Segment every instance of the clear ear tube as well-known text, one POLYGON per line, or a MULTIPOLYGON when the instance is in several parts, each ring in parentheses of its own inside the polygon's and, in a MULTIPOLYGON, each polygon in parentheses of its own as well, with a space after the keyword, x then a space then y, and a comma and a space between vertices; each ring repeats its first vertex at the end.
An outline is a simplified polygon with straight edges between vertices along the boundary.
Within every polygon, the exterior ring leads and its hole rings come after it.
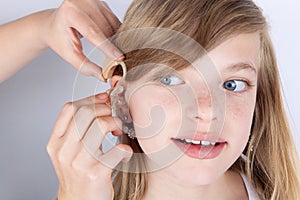
POLYGON ((112 112, 112 116, 117 117, 122 121, 122 131, 130 137, 128 138, 134 139, 135 135, 135 132, 132 119, 129 111, 129 107, 125 97, 126 87, 126 83, 125 78, 127 71, 127 70, 126 66, 124 62, 119 62, 115 61, 109 62, 105 62, 110 64, 106 65, 104 63, 104 67, 105 66, 103 70, 103 77, 106 79, 111 78, 113 75, 115 68, 120 65, 122 67, 123 75, 122 79, 118 82, 116 86, 109 91, 110 100, 112 112))

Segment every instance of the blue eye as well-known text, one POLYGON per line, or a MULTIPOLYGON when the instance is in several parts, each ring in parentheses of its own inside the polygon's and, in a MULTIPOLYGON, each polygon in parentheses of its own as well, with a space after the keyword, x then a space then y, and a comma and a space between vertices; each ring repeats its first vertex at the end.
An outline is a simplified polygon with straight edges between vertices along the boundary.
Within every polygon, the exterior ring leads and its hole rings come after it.
POLYGON ((239 80, 228 80, 230 81, 226 81, 223 85, 224 88, 231 91, 235 92, 239 92, 245 90, 247 86, 247 83, 245 81, 239 80))
POLYGON ((169 75, 160 79, 160 82, 165 85, 177 85, 183 83, 183 80, 177 76, 175 75, 169 75))

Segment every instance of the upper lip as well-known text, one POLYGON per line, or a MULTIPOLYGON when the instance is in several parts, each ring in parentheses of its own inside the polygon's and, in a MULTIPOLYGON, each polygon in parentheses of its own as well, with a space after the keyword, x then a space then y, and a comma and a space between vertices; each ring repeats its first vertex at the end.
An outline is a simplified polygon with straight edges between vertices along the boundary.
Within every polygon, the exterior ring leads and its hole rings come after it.
POLYGON ((181 135, 177 137, 172 137, 175 138, 184 139, 197 140, 204 141, 215 142, 222 143, 226 142, 226 140, 220 137, 217 133, 213 132, 198 132, 194 134, 191 134, 181 135))

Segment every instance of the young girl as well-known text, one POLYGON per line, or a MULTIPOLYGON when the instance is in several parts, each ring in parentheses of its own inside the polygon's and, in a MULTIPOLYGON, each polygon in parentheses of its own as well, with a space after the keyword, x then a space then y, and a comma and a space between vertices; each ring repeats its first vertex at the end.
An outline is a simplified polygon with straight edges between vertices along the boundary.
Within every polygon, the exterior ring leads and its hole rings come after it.
POLYGON ((58 119, 48 145, 48 150, 60 181, 58 199, 115 199, 119 200, 182 199, 300 199, 299 160, 286 118, 282 102, 280 82, 275 56, 268 32, 266 22, 259 8, 250 0, 194 0, 176 1, 172 0, 160 1, 135 0, 129 8, 122 25, 113 41, 126 55, 125 62, 112 65, 111 82, 112 90, 111 99, 104 93, 71 103, 66 104, 58 119), (120 136, 120 143, 107 152, 102 151, 101 145, 105 134, 111 131, 116 136, 120 136), (202 46, 206 52, 177 37, 173 40, 172 31, 186 35, 202 46), (169 50, 169 46, 185 49, 180 54, 169 50), (116 107, 115 94, 120 98, 122 106, 116 107), (121 70, 121 66, 128 71, 127 75, 121 70), (120 118, 112 117, 115 113, 120 118), (154 30, 148 27, 160 28, 154 30))

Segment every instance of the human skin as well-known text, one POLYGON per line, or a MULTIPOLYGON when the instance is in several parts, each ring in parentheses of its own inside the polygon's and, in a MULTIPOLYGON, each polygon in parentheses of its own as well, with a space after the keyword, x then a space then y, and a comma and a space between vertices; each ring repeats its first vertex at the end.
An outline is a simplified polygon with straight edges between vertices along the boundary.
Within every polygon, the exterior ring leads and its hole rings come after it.
MULTIPOLYGON (((163 151, 166 147, 174 142, 171 138, 192 138, 201 135, 209 141, 210 135, 216 135, 215 132, 219 130, 218 137, 227 142, 220 155, 212 159, 207 159, 200 156, 197 158, 193 158, 184 154, 171 165, 149 174, 149 188, 144 199, 199 199, 199 197, 206 199, 237 199, 236 195, 245 196, 241 193, 235 194, 228 190, 228 186, 232 187, 241 188, 243 184, 241 177, 232 172, 226 172, 242 153, 249 138, 255 104, 256 96, 257 73, 259 66, 260 41, 258 32, 251 34, 243 34, 230 38, 209 52, 208 55, 215 65, 221 77, 220 88, 225 96, 225 102, 217 102, 224 105, 216 105, 212 106, 212 98, 219 98, 222 93, 212 94, 217 92, 213 90, 210 91, 204 79, 195 75, 195 71, 191 68, 186 68, 178 72, 184 82, 169 86, 172 90, 176 90, 188 84, 194 89, 198 104, 198 112, 192 116, 185 115, 181 118, 194 118, 194 126, 199 135, 188 133, 178 133, 179 124, 184 127, 185 120, 180 118, 180 109, 184 109, 175 97, 164 87, 159 86, 155 84, 141 87, 132 94, 130 100, 131 103, 130 108, 134 122, 140 127, 147 127, 151 122, 154 123, 149 115, 153 107, 160 105, 164 113, 160 113, 165 116, 165 125, 161 131, 151 137, 144 137, 139 139, 139 143, 146 155, 150 155, 154 152, 163 151), (244 89, 238 92, 229 91, 223 88, 223 83, 229 80, 244 80, 248 82, 244 89), (245 67, 229 67, 239 63, 248 64, 254 68, 245 67), (224 115, 218 115, 217 109, 224 109, 225 109, 224 115), (222 127, 222 129, 216 129, 213 127, 222 127)), ((141 133, 136 129, 137 139, 141 133)), ((218 140, 214 136, 211 142, 218 140)), ((176 153, 175 149, 168 154, 176 153)), ((245 193, 245 188, 240 190, 245 193)), ((218 81, 217 76, 214 80, 218 81)), ((163 160, 168 158, 159 158, 163 160)))
POLYGON ((110 151, 104 154, 98 150, 106 133, 111 132, 116 136, 120 136, 122 133, 120 129, 120 121, 111 116, 111 108, 106 104, 110 101, 106 92, 74 102, 66 103, 57 119, 51 136, 47 145, 47 149, 59 180, 59 187, 57 199, 62 200, 78 200, 87 199, 91 200, 106 199, 113 199, 113 190, 111 176, 112 168, 122 161, 126 162, 132 156, 132 149, 127 145, 119 144, 110 151), (97 149, 100 156, 99 160, 109 160, 111 168, 107 166, 92 156, 83 145, 85 138, 92 135, 96 136, 95 140, 97 144, 97 149), (85 135, 87 137, 81 137, 85 135))
POLYGON ((48 48, 53 49, 59 55, 73 66, 80 72, 86 75, 95 77, 102 80, 101 72, 101 68, 94 63, 88 60, 82 51, 82 47, 80 39, 81 35, 106 54, 106 56, 119 60, 123 59, 122 53, 111 43, 106 39, 113 35, 121 24, 117 17, 113 13, 105 2, 94 0, 65 0, 58 9, 51 9, 32 14, 19 19, 0 26, 0 53, 1 57, 0 66, 0 83, 18 71, 23 66, 48 48), (99 45, 103 44, 104 40, 106 45, 99 45))
MULTIPOLYGON (((257 76, 255 72, 244 67, 228 67, 238 63, 246 63, 250 65, 258 72, 259 66, 259 51, 260 43, 258 33, 237 35, 227 40, 208 53, 219 72, 223 81, 219 83, 219 88, 225 96, 226 104, 219 107, 226 109, 225 115, 220 118, 211 108, 211 97, 215 94, 210 94, 205 81, 191 75, 191 70, 187 68, 178 72, 181 76, 184 82, 176 82, 178 87, 188 82, 197 97, 197 113, 192 116, 197 128, 203 135, 213 125, 223 124, 219 136, 226 142, 221 153, 213 159, 193 158, 184 154, 170 165, 153 172, 148 173, 149 178, 148 187, 144 199, 221 199, 247 199, 247 194, 240 175, 228 169, 241 154, 248 140, 255 105, 257 76), (240 79, 249 82, 249 86, 244 84, 240 88, 239 92, 228 91, 223 88, 223 82, 240 79)), ((132 150, 130 146, 123 144, 119 144, 107 153, 100 152, 98 148, 98 160, 83 147, 82 140, 90 135, 97 136, 97 148, 102 142, 105 134, 112 131, 115 136, 121 135, 121 121, 111 116, 111 111, 108 104, 109 100, 107 94, 103 93, 98 95, 87 98, 65 105, 58 118, 48 144, 47 149, 54 165, 60 184, 58 195, 58 199, 91 199, 113 199, 113 192, 111 176, 113 168, 121 161, 126 162, 132 157, 132 150), (109 161, 109 168, 104 162, 109 161)), ((148 87, 141 87, 130 96, 129 103, 130 109, 134 123, 140 126, 149 124, 149 110, 159 103, 164 110, 166 118, 166 124, 160 133, 147 138, 139 138, 140 133, 138 129, 136 133, 140 144, 146 155, 150 157, 152 152, 163 149, 167 144, 173 144, 172 137, 186 136, 186 134, 176 134, 180 118, 176 113, 180 108, 180 103, 172 103, 171 99, 166 99, 169 95, 163 96, 166 86, 159 88, 155 85, 151 90, 151 83, 148 87), (159 93, 161 98, 156 98, 155 93, 159 93)), ((111 87, 115 86, 122 77, 114 76, 111 80, 111 87)))

